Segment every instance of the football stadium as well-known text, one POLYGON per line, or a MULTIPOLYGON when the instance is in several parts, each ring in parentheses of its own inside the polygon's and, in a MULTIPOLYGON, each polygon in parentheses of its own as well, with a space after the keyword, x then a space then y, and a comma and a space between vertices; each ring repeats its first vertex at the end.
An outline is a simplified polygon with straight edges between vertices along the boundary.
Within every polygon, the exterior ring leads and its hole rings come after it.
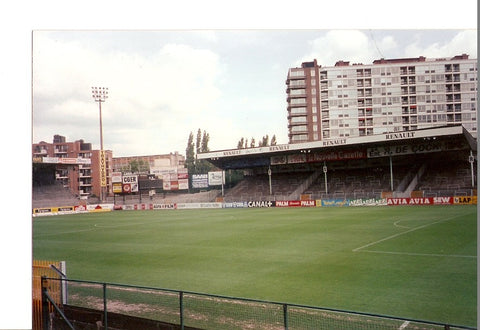
MULTIPOLYGON (((477 156, 476 139, 461 125, 448 126, 347 138, 200 153, 196 157, 215 166, 215 171, 187 178, 190 186, 202 187, 189 193, 183 191, 160 193, 165 186, 155 181, 127 180, 138 184, 138 191, 158 190, 146 198, 130 187, 122 193, 94 202, 62 196, 42 194, 41 206, 33 208, 33 317, 35 329, 230 329, 475 329, 477 320, 477 156), (232 174, 241 172, 243 176, 232 185, 232 174)), ((33 180, 45 190, 55 185, 55 170, 51 165, 34 163, 33 180)))
POLYGON ((92 150, 92 144, 81 140, 67 142, 65 136, 55 135, 52 144, 42 141, 32 145, 33 181, 33 329, 476 329, 477 313, 477 60, 464 53, 452 57, 436 58, 420 57, 379 59, 367 64, 338 60, 334 66, 324 66, 315 59, 288 70, 286 85, 288 144, 278 144, 267 136, 257 144, 240 139, 236 149, 210 151, 208 144, 209 135, 199 129, 195 146, 191 132, 185 154, 113 157, 113 150, 103 150, 101 105, 108 97, 108 87, 92 87, 92 95, 100 110, 100 150, 92 150))

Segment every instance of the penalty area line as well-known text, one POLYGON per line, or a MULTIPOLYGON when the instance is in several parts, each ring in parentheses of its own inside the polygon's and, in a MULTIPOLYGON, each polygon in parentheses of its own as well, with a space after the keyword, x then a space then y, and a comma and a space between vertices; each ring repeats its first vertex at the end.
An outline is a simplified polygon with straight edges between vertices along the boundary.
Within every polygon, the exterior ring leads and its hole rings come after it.
POLYGON ((384 251, 372 250, 364 250, 360 252, 364 252, 382 254, 403 255, 412 256, 416 256, 437 257, 444 257, 463 258, 477 258, 477 256, 466 255, 438 254, 419 253, 403 252, 384 251))

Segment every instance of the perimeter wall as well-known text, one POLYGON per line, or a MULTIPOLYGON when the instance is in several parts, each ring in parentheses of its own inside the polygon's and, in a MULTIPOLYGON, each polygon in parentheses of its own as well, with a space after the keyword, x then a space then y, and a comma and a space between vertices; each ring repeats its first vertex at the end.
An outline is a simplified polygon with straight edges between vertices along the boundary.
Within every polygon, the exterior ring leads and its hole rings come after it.
POLYGON ((210 209, 233 208, 250 208, 291 207, 347 207, 370 206, 393 206, 416 205, 434 206, 437 205, 466 205, 477 204, 477 196, 453 196, 451 197, 425 197, 366 199, 343 200, 343 199, 294 200, 276 201, 252 201, 230 202, 188 203, 168 203, 164 204, 154 203, 143 203, 126 205, 102 204, 51 207, 45 208, 35 208, 32 213, 33 217, 64 214, 86 213, 93 212, 104 212, 130 210, 155 210, 178 209, 210 209))

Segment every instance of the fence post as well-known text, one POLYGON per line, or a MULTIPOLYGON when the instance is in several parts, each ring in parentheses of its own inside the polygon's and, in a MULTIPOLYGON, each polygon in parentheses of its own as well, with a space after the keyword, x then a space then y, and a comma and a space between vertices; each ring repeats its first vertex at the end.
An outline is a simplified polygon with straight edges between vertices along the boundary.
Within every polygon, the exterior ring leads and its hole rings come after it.
POLYGON ((180 320, 181 330, 184 330, 184 320, 183 299, 183 291, 180 291, 179 294, 179 298, 180 316, 180 320))
POLYGON ((43 328, 44 330, 48 330, 49 328, 49 305, 48 300, 46 296, 47 287, 48 283, 46 278, 45 276, 41 276, 41 288, 42 314, 43 328))
POLYGON ((106 290, 107 284, 105 283, 103 283, 103 294, 104 312, 104 329, 107 330, 108 328, 108 319, 107 302, 107 294, 106 290))
POLYGON ((288 306, 287 304, 283 304, 283 310, 284 326, 285 330, 288 330, 288 306))

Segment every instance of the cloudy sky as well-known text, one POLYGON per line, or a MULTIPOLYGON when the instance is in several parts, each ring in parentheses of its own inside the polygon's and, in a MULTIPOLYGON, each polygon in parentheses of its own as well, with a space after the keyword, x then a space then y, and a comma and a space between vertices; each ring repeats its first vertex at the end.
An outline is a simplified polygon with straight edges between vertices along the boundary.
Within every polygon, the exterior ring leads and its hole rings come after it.
POLYGON ((314 59, 324 66, 334 65, 337 60, 368 63, 380 58, 417 57, 449 57, 464 53, 477 58, 476 30, 362 29, 328 29, 276 30, 254 29, 210 30, 197 29, 193 30, 93 31, 78 30, 60 31, 50 30, 33 31, 33 142, 52 142, 54 134, 64 135, 70 141, 81 139, 92 143, 94 148, 99 148, 99 110, 91 95, 91 86, 104 86, 109 88, 109 97, 102 107, 104 146, 118 156, 161 154, 177 151, 184 155, 189 133, 202 129, 210 134, 210 150, 235 148, 241 137, 258 141, 263 135, 276 136, 278 143, 287 143, 286 80, 288 69, 314 59))

